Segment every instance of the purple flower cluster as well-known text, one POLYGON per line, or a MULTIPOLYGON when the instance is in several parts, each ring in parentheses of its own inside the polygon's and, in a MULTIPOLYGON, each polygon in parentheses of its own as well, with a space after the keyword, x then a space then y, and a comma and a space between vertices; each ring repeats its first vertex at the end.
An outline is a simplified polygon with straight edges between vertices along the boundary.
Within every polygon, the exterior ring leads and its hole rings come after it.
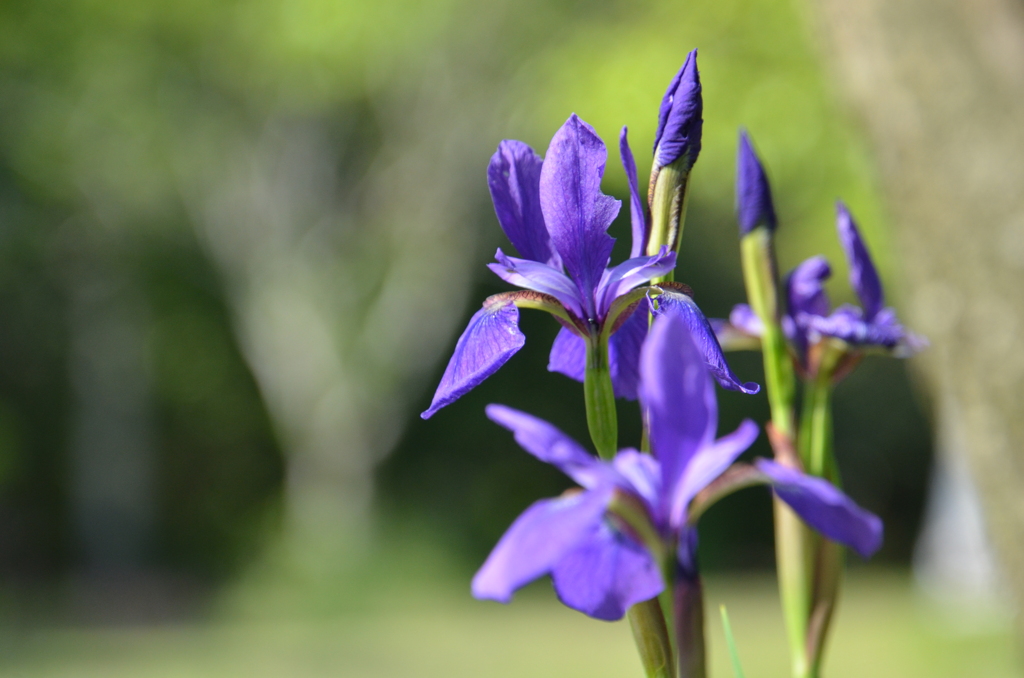
MULTIPOLYGON (((796 267, 784 280, 786 309, 781 319, 783 330, 800 366, 807 371, 810 349, 823 340, 834 339, 845 343, 854 352, 881 351, 902 357, 915 353, 928 345, 923 337, 908 331, 898 322, 894 309, 885 306, 881 281, 862 237, 847 207, 840 200, 836 206, 838 235, 849 265, 851 286, 861 301, 861 308, 845 303, 832 311, 824 284, 831 275, 831 268, 824 256, 811 257, 796 267)), ((763 168, 746 133, 741 132, 737 164, 737 210, 742 236, 762 223, 774 230, 776 221, 769 184, 763 168)), ((759 318, 747 304, 737 304, 731 312, 728 321, 712 320, 720 344, 727 349, 753 347, 763 331, 759 318)))

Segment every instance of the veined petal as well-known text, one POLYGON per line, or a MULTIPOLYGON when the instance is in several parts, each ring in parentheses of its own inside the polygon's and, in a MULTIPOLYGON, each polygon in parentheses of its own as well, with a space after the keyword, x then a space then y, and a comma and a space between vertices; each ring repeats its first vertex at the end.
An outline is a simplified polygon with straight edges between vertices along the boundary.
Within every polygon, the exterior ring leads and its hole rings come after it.
POLYGON ((627 139, 627 127, 623 126, 620 135, 620 152, 623 165, 628 181, 630 193, 630 208, 632 237, 630 258, 634 258, 639 256, 646 250, 648 230, 644 207, 644 203, 639 194, 637 170, 635 160, 627 139))
POLYGON ((556 298, 565 308, 578 317, 584 317, 583 301, 574 283, 561 271, 539 262, 506 256, 499 247, 495 256, 499 263, 487 265, 495 274, 510 284, 548 294, 556 298))
POLYGON ((697 64, 697 50, 693 49, 687 56, 681 68, 670 83, 660 106, 658 126, 655 137, 654 148, 655 166, 662 167, 670 164, 686 154, 690 154, 690 164, 696 161, 701 148, 702 126, 702 91, 697 64))
MULTIPOLYGON (((699 449, 712 443, 717 426, 717 406, 714 387, 703 358, 692 338, 686 323, 677 314, 664 314, 656 317, 641 352, 640 365, 640 399, 650 431, 651 448, 662 468, 663 488, 667 491, 676 487, 692 457, 699 449)), ((671 497, 665 495, 662 499, 660 511, 667 513, 671 497)))
POLYGON ((474 597, 508 603, 516 589, 549 572, 567 554, 591 536, 595 527, 601 522, 612 492, 611 488, 573 493, 557 498, 537 501, 517 518, 502 537, 472 581, 472 592, 474 597))
POLYGON ((429 408, 420 415, 426 420, 443 407, 458 399, 494 373, 524 345, 525 337, 518 328, 519 312, 517 307, 511 301, 498 305, 486 305, 474 314, 458 341, 429 408))
POLYGON ((520 141, 504 140, 499 145, 488 166, 488 184, 498 221, 509 240, 523 258, 547 264, 557 269, 561 269, 561 261, 553 249, 540 206, 540 179, 542 160, 528 145, 520 141))
POLYGON ((666 288, 664 293, 657 298, 658 308, 654 313, 659 316, 665 315, 679 317, 685 324, 711 373, 723 388, 754 394, 760 391, 760 386, 754 382, 740 382, 727 363, 723 352, 715 333, 710 324, 691 297, 681 292, 666 288))
POLYGON ((736 186, 736 208, 741 236, 745 235, 763 223, 769 230, 775 230, 777 223, 769 183, 762 165, 756 154, 747 132, 741 129, 739 137, 736 186))
POLYGON ((849 263, 850 271, 850 283, 860 299, 864 309, 865 320, 871 321, 884 305, 883 292, 880 279, 862 238, 851 215, 843 202, 837 200, 837 229, 839 237, 849 263))
POLYGON ((554 246, 586 304, 587 320, 597 313, 591 302, 592 296, 609 260, 615 240, 606 232, 619 210, 620 202, 602 193, 600 187, 606 163, 607 152, 603 142, 589 125, 573 114, 554 136, 548 149, 541 172, 540 190, 542 211, 554 246))
POLYGON ((621 619, 630 606, 657 596, 663 589, 664 585, 656 564, 647 550, 631 538, 610 526, 607 521, 601 521, 582 543, 559 560, 552 570, 552 579, 556 592, 563 603, 594 618, 609 621, 621 619))
MULTIPOLYGON (((642 302, 609 338, 609 366, 616 398, 637 399, 637 386, 639 379, 639 358, 640 350, 648 329, 647 304, 642 302)), ((548 371, 557 372, 582 383, 585 379, 586 359, 586 341, 563 326, 556 337, 549 355, 548 371)))
POLYGON ((687 522, 687 509, 692 499, 702 490, 724 473, 737 458, 752 445, 759 433, 759 428, 751 419, 745 419, 735 431, 717 440, 714 444, 702 448, 694 455, 686 469, 673 496, 670 523, 677 528, 687 522))
POLYGON ((663 245, 657 255, 636 257, 625 261, 610 269, 606 269, 602 276, 596 292, 598 317, 603 320, 615 299, 632 289, 656 277, 664 275, 675 268, 676 254, 663 245))
POLYGON ((851 547, 864 558, 870 557, 881 546, 883 531, 882 521, 875 515, 861 508, 846 495, 826 480, 806 475, 794 469, 788 468, 766 459, 758 459, 755 463, 758 469, 771 479, 775 493, 792 508, 808 525, 834 541, 851 547))
POLYGON ((543 420, 518 410, 503 405, 491 404, 485 410, 488 417, 496 423, 513 432, 515 440, 523 449, 537 458, 558 468, 583 487, 590 489, 601 484, 615 483, 618 479, 612 468, 588 452, 574 440, 554 426, 543 420))

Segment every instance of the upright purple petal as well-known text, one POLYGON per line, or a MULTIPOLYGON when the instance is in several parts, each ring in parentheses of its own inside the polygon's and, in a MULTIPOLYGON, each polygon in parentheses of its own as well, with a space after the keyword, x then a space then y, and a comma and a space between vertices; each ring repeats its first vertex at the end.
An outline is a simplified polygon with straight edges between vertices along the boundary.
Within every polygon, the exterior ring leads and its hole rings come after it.
POLYGON ((513 432, 515 440, 523 449, 539 459, 556 467, 582 486, 589 489, 604 483, 615 482, 617 477, 613 470, 556 427, 543 420, 518 410, 503 405, 491 404, 485 410, 488 417, 496 423, 513 432))
POLYGON ((696 161, 701 148, 702 126, 702 91, 697 64, 697 50, 693 49, 687 56, 683 65, 671 82, 660 105, 658 126, 655 137, 654 146, 655 166, 663 167, 688 154, 690 166, 696 161))
POLYGON ((645 213, 645 203, 641 198, 639 193, 637 169, 634 157, 629 145, 627 137, 627 127, 623 126, 620 135, 620 154, 629 185, 630 195, 630 208, 632 237, 630 258, 634 258, 644 254, 647 245, 648 229, 645 213))
POLYGON ((816 256, 806 260, 796 267, 788 276, 786 282, 786 287, 790 314, 794 316, 801 313, 823 316, 828 315, 830 304, 823 284, 831 275, 830 265, 824 257, 816 256))
MULTIPOLYGON (((606 231, 618 213, 620 202, 600 191, 607 155, 605 146, 592 127, 573 114, 554 136, 548 149, 541 172, 540 192, 542 212, 555 248, 584 299, 590 300, 609 260, 614 242, 606 231)), ((586 310, 589 316, 595 315, 595 309, 588 303, 586 310)))
POLYGON ((656 255, 635 257, 619 264, 611 269, 606 269, 596 290, 597 310, 598 317, 603 320, 606 316, 613 302, 620 296, 653 278, 664 275, 675 268, 676 254, 663 245, 656 255))
POLYGON ((592 536, 594 528, 601 522, 612 493, 612 488, 574 493, 536 502, 517 518, 502 537, 472 581, 472 594, 479 599, 491 599, 506 603, 510 601, 515 590, 535 579, 549 573, 562 558, 592 536))
POLYGON ((674 316, 684 321, 708 369, 722 387, 729 390, 734 390, 749 394, 759 393, 760 387, 756 382, 740 382, 729 366, 713 329, 694 301, 688 295, 672 290, 667 290, 657 298, 658 306, 656 315, 674 316))
POLYGON ((741 129, 739 136, 739 144, 737 160, 736 195, 736 208, 741 237, 760 225, 764 225, 770 230, 775 230, 777 223, 769 183, 763 167, 754 150, 747 132, 741 129))
POLYGON ((663 589, 664 585, 656 564, 647 550, 631 538, 611 527, 605 520, 594 527, 591 536, 559 560, 552 570, 552 579, 556 592, 563 603, 594 618, 609 621, 621 620, 629 606, 657 596, 663 589))
POLYGON ((683 474, 677 487, 673 493, 670 523, 677 528, 686 523, 686 514, 689 504, 695 496, 728 469, 737 458, 753 444, 759 433, 759 428, 752 420, 746 419, 740 425, 737 430, 717 440, 714 444, 702 448, 694 455, 683 474))
POLYGON ((863 305, 866 320, 870 322, 883 307, 884 303, 883 292, 880 279, 866 247, 853 219, 844 203, 837 201, 837 231, 848 260, 850 269, 850 283, 863 305))
POLYGON ((792 508, 806 523, 832 540, 853 548, 864 558, 870 557, 881 546, 883 531, 882 521, 875 515, 861 508, 846 495, 826 480, 806 475, 798 471, 765 459, 758 459, 755 463, 758 469, 771 479, 775 493, 792 508))
POLYGON ((429 408, 420 415, 426 420, 443 407, 458 399, 494 373, 524 345, 525 337, 518 328, 519 310, 512 302, 502 304, 486 305, 475 313, 458 341, 429 408))
POLYGON ((504 140, 499 145, 488 166, 488 184, 497 217, 503 230, 521 257, 561 268, 561 261, 553 249, 540 206, 540 180, 542 160, 526 143, 513 140, 504 140))
POLYGON ((502 279, 516 286, 548 294, 556 298, 568 310, 579 317, 585 317, 584 303, 575 284, 559 270, 545 264, 526 259, 522 259, 506 256, 499 247, 495 257, 499 263, 488 264, 488 268, 502 279))
MULTIPOLYGON (((609 364, 614 390, 615 397, 634 401, 637 397, 637 386, 639 379, 639 354, 648 326, 647 303, 642 303, 609 338, 609 364)), ((557 372, 582 383, 585 379, 586 359, 586 342, 575 333, 563 327, 556 337, 549 355, 548 371, 557 372)))
MULTIPOLYGON (((642 406, 649 428, 652 451, 662 467, 663 486, 667 490, 675 487, 697 450, 713 442, 717 424, 717 405, 713 383, 700 353, 686 324, 679 315, 666 314, 656 317, 641 352, 640 364, 641 382, 639 391, 642 406)), ((660 511, 668 511, 671 497, 664 496, 660 511)))

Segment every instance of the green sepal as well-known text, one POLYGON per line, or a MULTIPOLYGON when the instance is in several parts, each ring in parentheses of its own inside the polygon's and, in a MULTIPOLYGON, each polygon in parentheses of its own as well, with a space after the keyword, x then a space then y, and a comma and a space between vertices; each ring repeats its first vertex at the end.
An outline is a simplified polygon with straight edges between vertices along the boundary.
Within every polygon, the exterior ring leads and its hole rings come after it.
MULTIPOLYGON (((658 253, 662 246, 667 246, 670 251, 679 252, 687 208, 689 181, 693 164, 690 158, 690 153, 686 153, 668 166, 653 168, 649 187, 648 198, 651 214, 651 227, 645 254, 652 256, 658 253)), ((674 277, 671 272, 659 280, 670 280, 674 277)))

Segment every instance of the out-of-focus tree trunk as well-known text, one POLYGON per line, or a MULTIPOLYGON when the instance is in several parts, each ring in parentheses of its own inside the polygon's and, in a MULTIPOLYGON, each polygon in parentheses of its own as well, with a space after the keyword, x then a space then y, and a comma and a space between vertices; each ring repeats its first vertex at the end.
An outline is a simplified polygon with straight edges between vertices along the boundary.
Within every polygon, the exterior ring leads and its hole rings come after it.
POLYGON ((881 180, 895 220, 905 281, 906 320, 933 342, 919 362, 938 402, 949 402, 962 421, 967 454, 999 558, 1019 607, 1024 600, 1024 324, 1024 4, 1013 0, 813 0, 826 52, 831 56, 840 87, 865 124, 879 160, 881 180))

